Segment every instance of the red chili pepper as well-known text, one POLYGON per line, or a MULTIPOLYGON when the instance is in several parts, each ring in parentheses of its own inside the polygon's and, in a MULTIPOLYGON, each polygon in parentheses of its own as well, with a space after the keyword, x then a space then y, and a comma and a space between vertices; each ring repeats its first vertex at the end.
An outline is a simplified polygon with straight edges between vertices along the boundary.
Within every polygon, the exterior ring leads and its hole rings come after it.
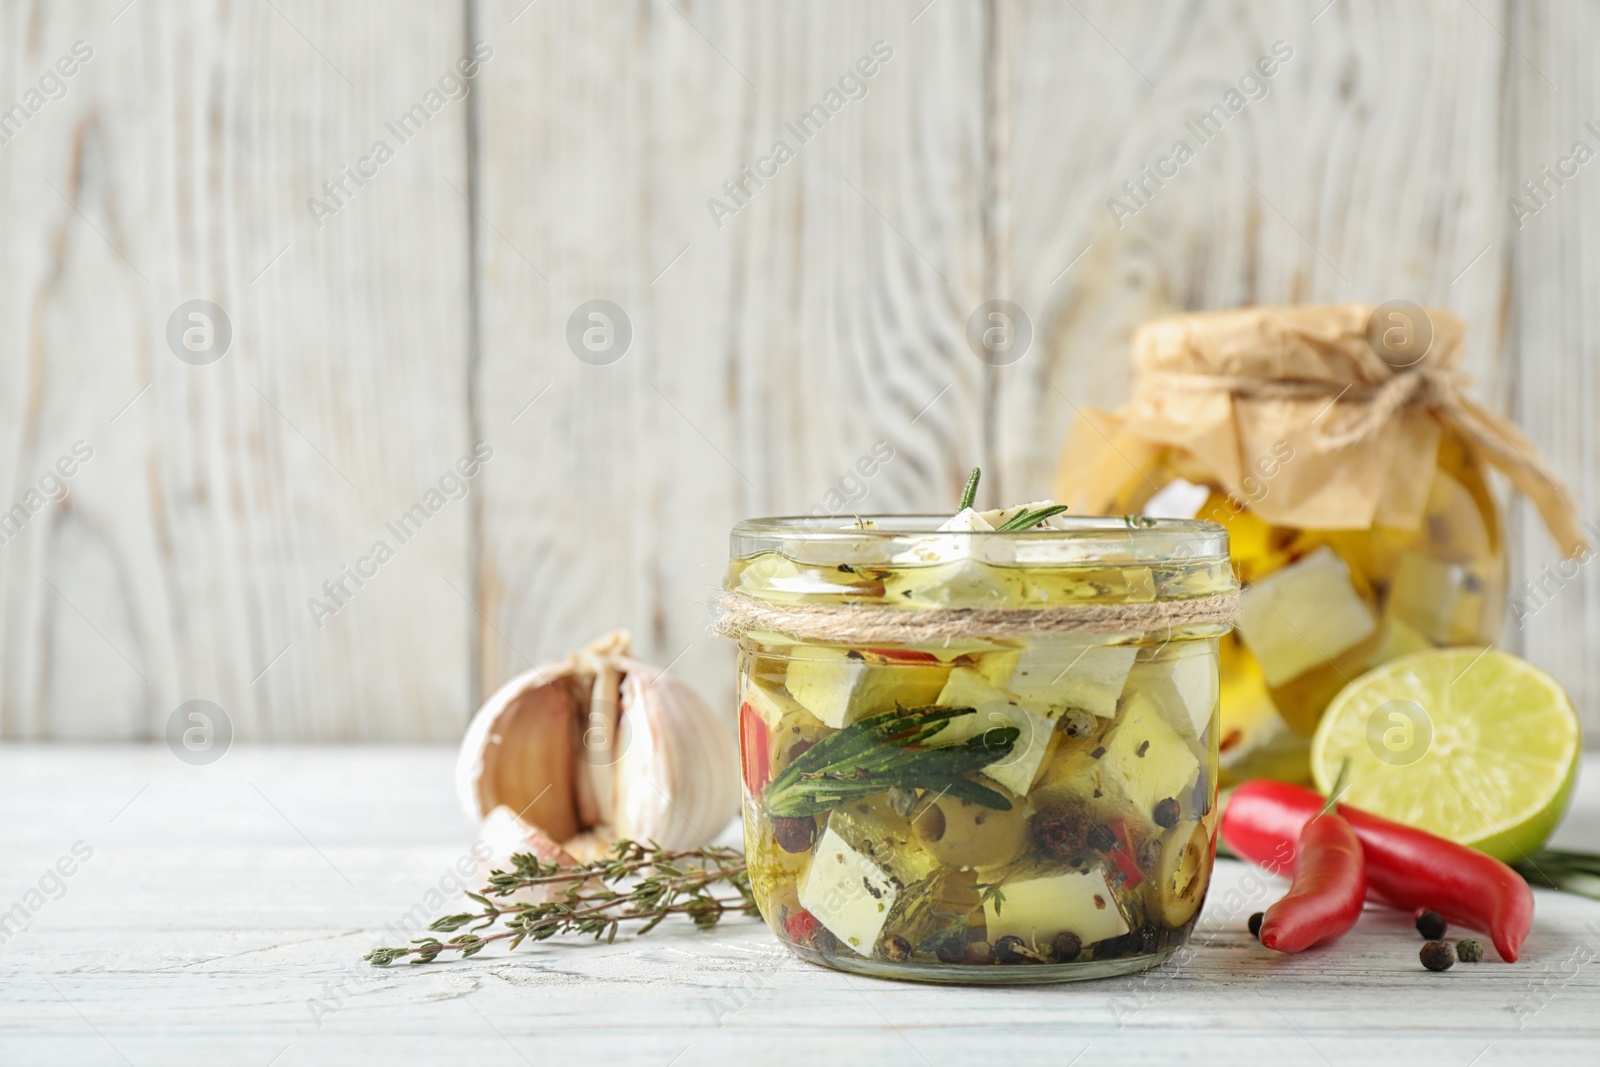
POLYGON ((1116 846, 1110 854, 1111 860, 1125 878, 1127 887, 1131 889, 1137 886, 1145 879, 1131 850, 1124 820, 1120 820, 1109 825, 1116 838, 1116 846))
POLYGON ((931 653, 919 650, 890 648, 870 648, 865 650, 866 653, 878 656, 888 661, 910 663, 936 663, 940 662, 937 656, 931 653))
POLYGON ((1363 908, 1367 886, 1362 846, 1347 820, 1329 811, 1306 822, 1298 837, 1298 861, 1289 893, 1267 909, 1258 935, 1263 946, 1285 952, 1298 952, 1343 936, 1356 924, 1363 908))
MULTIPOLYGON (((1511 868, 1487 855, 1419 830, 1340 804, 1337 810, 1347 821, 1363 847, 1369 896, 1414 914, 1432 908, 1452 923, 1489 933, 1502 960, 1514 963, 1532 924, 1534 900, 1526 881, 1511 868)), ((1274 872, 1296 870, 1295 841, 1302 828, 1323 805, 1323 798, 1306 788, 1260 779, 1236 788, 1221 819, 1221 834, 1233 852, 1274 872)))
POLYGON ((745 785, 752 796, 759 796, 770 776, 770 732, 766 724, 750 703, 746 702, 741 705, 739 720, 742 764, 745 785))

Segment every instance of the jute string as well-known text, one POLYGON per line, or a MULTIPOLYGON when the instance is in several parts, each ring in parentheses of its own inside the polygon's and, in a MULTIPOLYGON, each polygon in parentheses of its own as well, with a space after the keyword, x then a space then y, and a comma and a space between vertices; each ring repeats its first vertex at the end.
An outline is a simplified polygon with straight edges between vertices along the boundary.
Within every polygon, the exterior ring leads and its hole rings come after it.
POLYGON ((1142 633, 1194 627, 1231 627, 1237 618, 1239 593, 1229 592, 1191 599, 1138 603, 1085 603, 1038 608, 906 609, 873 605, 779 604, 731 590, 713 599, 711 632, 724 637, 740 638, 754 631, 775 631, 795 638, 838 644, 903 644, 940 645, 956 639, 1057 635, 1142 633))
POLYGON ((1402 409, 1413 406, 1428 409, 1463 438, 1479 455, 1505 474, 1515 487, 1534 502, 1549 529, 1569 555, 1587 546, 1569 491, 1553 474, 1533 444, 1515 425, 1469 400, 1464 390, 1470 379, 1454 371, 1418 365, 1401 370, 1381 384, 1218 375, 1147 372, 1140 375, 1139 389, 1229 393, 1240 400, 1321 399, 1357 407, 1353 414, 1315 435, 1318 443, 1331 452, 1372 437, 1402 409))

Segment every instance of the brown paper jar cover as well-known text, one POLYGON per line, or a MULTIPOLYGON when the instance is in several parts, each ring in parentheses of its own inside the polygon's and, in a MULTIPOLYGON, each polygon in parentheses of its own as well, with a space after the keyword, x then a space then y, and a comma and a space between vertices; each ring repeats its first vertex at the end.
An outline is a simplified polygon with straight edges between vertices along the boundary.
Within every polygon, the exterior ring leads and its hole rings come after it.
POLYGON ((1489 644, 1497 640, 1506 604, 1506 572, 1500 513, 1484 472, 1492 464, 1533 500, 1564 552, 1585 550, 1568 494, 1516 426, 1476 404, 1460 368, 1465 330, 1458 317, 1442 309, 1342 304, 1259 308, 1177 315, 1148 322, 1135 333, 1133 396, 1118 412, 1083 409, 1067 443, 1058 477, 1057 498, 1081 514, 1141 512, 1176 478, 1195 484, 1189 500, 1196 517, 1218 520, 1228 527, 1236 569, 1245 589, 1239 630, 1222 642, 1222 760, 1224 783, 1264 775, 1294 779, 1305 776, 1308 740, 1328 703, 1351 678, 1398 655, 1437 645, 1489 644), (1250 624, 1252 599, 1266 615, 1254 632, 1250 624), (1333 630, 1342 603, 1347 628, 1333 630), (1274 602, 1274 589, 1299 601, 1274 602))

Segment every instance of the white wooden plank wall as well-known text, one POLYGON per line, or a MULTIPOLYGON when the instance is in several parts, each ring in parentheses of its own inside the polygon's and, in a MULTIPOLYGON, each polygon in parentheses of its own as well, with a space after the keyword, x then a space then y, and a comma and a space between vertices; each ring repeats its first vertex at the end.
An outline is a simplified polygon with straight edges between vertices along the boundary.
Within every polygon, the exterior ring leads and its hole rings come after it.
MULTIPOLYGON (((731 653, 704 632, 704 601, 721 577, 727 528, 741 516, 843 504, 843 510, 944 508, 972 462, 985 463, 988 500, 1044 494, 1075 406, 1115 404, 1126 388, 1126 341, 1138 321, 1171 310, 1268 302, 1403 298, 1455 308, 1471 326, 1469 361, 1485 402, 1514 414, 1572 483, 1586 519, 1598 519, 1595 343, 1583 298, 1599 182, 1585 165, 1518 226, 1506 200, 1583 140, 1600 152, 1600 99, 1588 61, 1600 20, 1585 4, 1163 3, 916 0, 903 4, 485 0, 479 3, 0 3, 0 109, 22 100, 79 40, 94 53, 0 148, 0 501, 8 509, 81 440, 94 454, 0 551, 0 737, 154 739, 180 701, 205 697, 226 709, 240 738, 453 739, 483 691, 616 625, 719 702, 731 694, 731 653), (1010 367, 980 364, 964 341, 968 315, 991 296, 1020 304, 1036 331, 1031 350, 1010 367), (192 367, 167 350, 167 318, 192 298, 223 306, 234 338, 220 362, 192 367), (595 299, 622 307, 633 336, 619 359, 577 359, 565 339, 574 309, 595 299), (1293 52, 1221 132, 1202 145, 1186 127, 1279 43, 1293 52), (1177 175, 1120 227, 1106 202, 1182 137, 1196 150, 1177 175), (437 511, 404 543, 385 524, 431 498, 437 511), (461 497, 451 470, 480 441, 493 450, 461 497), (403 141, 385 124, 431 103, 426 126, 403 141), (785 125, 830 102, 838 108, 803 140, 785 125), (478 48, 469 95, 447 75, 478 48), (330 198, 344 166, 376 173, 330 198), (393 158, 361 164, 380 138, 393 158), (380 539, 394 558, 362 564, 380 539), (793 157, 763 164, 781 138, 793 157)), ((1542 601, 1510 643, 1556 672, 1600 727, 1600 595, 1587 566, 1542 601)), ((1557 562, 1552 544, 1521 507, 1513 519, 1518 580, 1557 562)))

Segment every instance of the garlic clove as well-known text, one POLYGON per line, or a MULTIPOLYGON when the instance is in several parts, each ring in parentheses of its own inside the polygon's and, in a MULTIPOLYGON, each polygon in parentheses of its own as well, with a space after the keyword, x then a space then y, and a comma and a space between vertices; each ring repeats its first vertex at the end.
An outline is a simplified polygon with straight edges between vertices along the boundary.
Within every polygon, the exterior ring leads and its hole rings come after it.
MULTIPOLYGON (((493 870, 512 870, 511 856, 515 853, 530 853, 543 862, 571 866, 578 861, 552 837, 537 826, 522 819, 509 807, 502 805, 494 808, 482 821, 478 835, 490 851, 478 864, 477 885, 486 885, 493 870)), ((558 898, 563 887, 530 887, 519 890, 506 899, 512 902, 540 903, 558 898)))
POLYGON ((739 800, 738 753, 731 723, 722 721, 691 688, 661 669, 630 657, 628 634, 618 631, 589 644, 563 662, 543 665, 511 679, 486 701, 467 729, 457 766, 457 791, 463 809, 476 820, 506 806, 516 823, 540 830, 567 853, 586 859, 601 855, 621 836, 673 848, 696 848, 719 833, 736 812, 739 800))
POLYGON ((617 767, 616 831, 619 837, 656 842, 666 848, 691 848, 707 843, 725 827, 739 804, 738 752, 733 733, 691 688, 660 668, 628 660, 621 696, 625 724, 617 767))
POLYGON ((559 841, 574 836, 581 828, 574 793, 575 761, 574 723, 578 708, 577 684, 571 664, 548 664, 512 678, 488 700, 471 723, 462 744, 457 771, 458 796, 467 813, 477 819, 498 805, 506 805, 528 822, 540 827, 559 841))

